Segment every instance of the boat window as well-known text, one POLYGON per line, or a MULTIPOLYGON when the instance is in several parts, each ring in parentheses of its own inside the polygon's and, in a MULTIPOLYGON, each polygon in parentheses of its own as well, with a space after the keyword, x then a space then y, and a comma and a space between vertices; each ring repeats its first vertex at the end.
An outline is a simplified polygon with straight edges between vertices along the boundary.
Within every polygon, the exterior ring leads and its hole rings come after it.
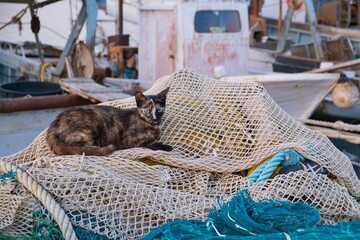
POLYGON ((239 32, 241 28, 240 21, 240 17, 238 11, 234 10, 223 10, 219 11, 205 10, 200 10, 195 13, 195 31, 199 33, 226 33, 239 32))

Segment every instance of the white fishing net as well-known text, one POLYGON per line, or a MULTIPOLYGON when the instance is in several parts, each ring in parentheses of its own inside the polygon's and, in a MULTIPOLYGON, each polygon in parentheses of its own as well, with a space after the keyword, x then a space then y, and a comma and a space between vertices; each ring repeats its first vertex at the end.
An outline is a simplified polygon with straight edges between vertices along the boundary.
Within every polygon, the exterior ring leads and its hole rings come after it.
MULTIPOLYGON (((311 130, 294 120, 275 103, 260 84, 252 82, 235 82, 215 80, 198 74, 188 69, 184 69, 158 80, 145 94, 156 94, 170 85, 167 101, 167 107, 163 121, 161 141, 174 147, 172 152, 157 151, 141 148, 118 151, 107 157, 85 156, 55 156, 47 146, 44 131, 25 149, 0 161, 10 163, 25 172, 52 195, 65 211, 74 227, 78 226, 109 238, 124 239, 137 239, 159 225, 179 218, 204 220, 210 208, 214 206, 219 197, 229 198, 239 189, 248 188, 255 200, 266 198, 294 201, 306 201, 319 209, 323 222, 328 223, 360 219, 360 206, 353 196, 360 196, 360 182, 356 175, 349 159, 343 154, 321 133, 311 130), (336 178, 331 180, 327 175, 304 170, 281 174, 260 183, 250 183, 246 175, 247 170, 254 167, 284 149, 294 149, 310 160, 325 168, 336 178)), ((6 190, 0 192, 0 235, 15 236, 31 236, 34 231, 33 213, 39 211, 50 220, 52 216, 46 211, 48 207, 40 204, 38 200, 16 180, 7 179, 0 184, 6 190)), ((136 107, 134 97, 103 104, 124 108, 136 107)), ((1 173, 5 173, 5 169, 0 169, 1 173)))

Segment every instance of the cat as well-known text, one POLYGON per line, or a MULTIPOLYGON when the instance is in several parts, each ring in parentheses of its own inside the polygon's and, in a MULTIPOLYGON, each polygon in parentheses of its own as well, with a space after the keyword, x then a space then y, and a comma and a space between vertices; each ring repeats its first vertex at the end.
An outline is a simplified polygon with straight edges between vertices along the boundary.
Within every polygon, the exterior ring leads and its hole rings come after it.
POLYGON ((109 155, 116 150, 140 147, 145 147, 154 150, 172 151, 172 147, 159 142, 160 136, 160 123, 166 107, 166 98, 169 88, 167 88, 156 95, 150 95, 146 96, 140 92, 135 92, 135 98, 137 107, 130 109, 122 109, 109 106, 95 105, 76 107, 71 108, 59 114, 55 120, 50 125, 46 134, 46 139, 52 151, 58 155, 68 155, 81 154, 101 156, 109 155))

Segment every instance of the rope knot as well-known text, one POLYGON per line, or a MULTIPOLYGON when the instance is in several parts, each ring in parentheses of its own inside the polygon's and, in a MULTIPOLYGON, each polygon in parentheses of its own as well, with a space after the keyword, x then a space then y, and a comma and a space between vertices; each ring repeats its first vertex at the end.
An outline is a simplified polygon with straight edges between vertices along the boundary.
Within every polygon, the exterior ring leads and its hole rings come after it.
POLYGON ((291 150, 283 150, 284 154, 285 152, 285 157, 283 161, 281 163, 282 166, 289 166, 294 165, 302 161, 304 161, 304 157, 300 154, 294 150, 290 149, 291 150))

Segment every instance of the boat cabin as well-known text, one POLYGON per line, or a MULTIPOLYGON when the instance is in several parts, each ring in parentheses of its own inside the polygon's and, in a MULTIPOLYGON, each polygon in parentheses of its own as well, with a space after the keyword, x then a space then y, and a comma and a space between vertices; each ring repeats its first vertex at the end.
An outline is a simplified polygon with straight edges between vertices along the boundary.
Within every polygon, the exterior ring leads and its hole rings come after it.
POLYGON ((220 77, 224 75, 246 75, 248 71, 249 32, 248 19, 248 9, 245 1, 150 1, 147 3, 142 3, 139 9, 139 80, 148 81, 153 81, 165 75, 172 74, 175 70, 183 68, 191 68, 198 72, 209 76, 220 77))

